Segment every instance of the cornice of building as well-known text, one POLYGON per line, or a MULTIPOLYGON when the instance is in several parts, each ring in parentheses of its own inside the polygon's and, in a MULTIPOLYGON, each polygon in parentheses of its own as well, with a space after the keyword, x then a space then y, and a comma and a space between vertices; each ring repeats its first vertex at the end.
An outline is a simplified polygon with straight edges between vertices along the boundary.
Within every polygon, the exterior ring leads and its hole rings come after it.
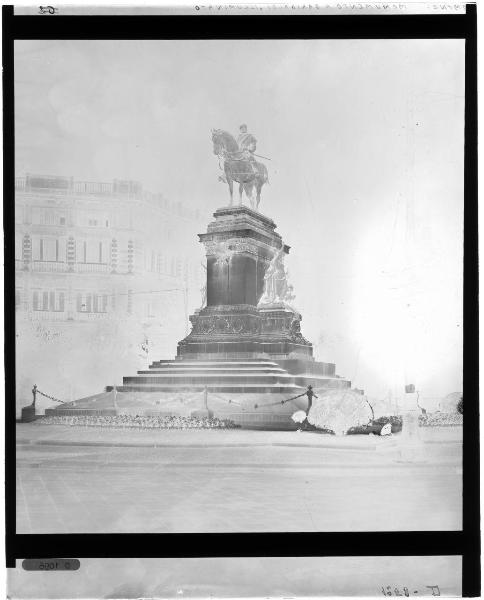
POLYGON ((201 217, 199 210, 188 207, 179 202, 168 201, 162 194, 143 190, 140 182, 116 179, 111 182, 98 182, 74 180, 70 177, 35 175, 27 174, 25 177, 15 177, 15 187, 16 199, 51 201, 56 201, 73 205, 84 202, 117 204, 121 202, 126 205, 148 206, 169 215, 199 223, 201 217))

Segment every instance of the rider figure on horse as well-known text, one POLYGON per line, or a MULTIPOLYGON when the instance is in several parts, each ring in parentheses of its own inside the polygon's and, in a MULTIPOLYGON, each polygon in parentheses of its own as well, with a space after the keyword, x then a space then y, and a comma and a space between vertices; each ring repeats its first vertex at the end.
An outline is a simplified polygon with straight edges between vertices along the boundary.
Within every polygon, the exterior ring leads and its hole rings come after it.
POLYGON ((247 124, 242 124, 239 129, 240 129, 240 133, 237 139, 237 142, 244 159, 248 160, 251 167, 254 173, 257 174, 258 172, 254 155, 256 148, 257 141, 255 137, 251 134, 247 132, 247 124))
POLYGON ((262 186, 268 182, 268 173, 265 165, 256 161, 257 155, 255 153, 257 141, 253 135, 248 133, 246 125, 241 125, 237 140, 227 131, 220 129, 212 129, 213 152, 219 158, 219 167, 222 172, 218 179, 228 184, 230 195, 230 207, 233 203, 233 182, 239 183, 240 204, 242 204, 242 196, 243 190, 250 201, 253 209, 258 210, 262 186))

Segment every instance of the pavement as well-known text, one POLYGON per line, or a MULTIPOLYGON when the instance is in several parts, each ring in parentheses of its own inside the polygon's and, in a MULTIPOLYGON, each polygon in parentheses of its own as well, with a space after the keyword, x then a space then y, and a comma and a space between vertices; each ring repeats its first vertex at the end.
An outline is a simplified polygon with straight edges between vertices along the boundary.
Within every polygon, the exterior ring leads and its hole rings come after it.
POLYGON ((457 530, 461 528, 462 494, 462 428, 421 429, 422 443, 418 462, 402 460, 399 437, 357 436, 339 437, 307 432, 280 432, 233 430, 118 430, 18 423, 17 430, 17 533, 161 532, 315 531, 457 530))
POLYGON ((460 556, 394 556, 298 557, 264 557, 162 558, 80 558, 80 570, 50 573, 23 570, 20 559, 14 569, 8 569, 8 597, 12 599, 35 600, 47 599, 88 598, 134 599, 145 598, 193 598, 202 599, 233 598, 269 598, 291 600, 298 598, 312 599, 325 598, 373 598, 398 593, 405 600, 405 592, 414 597, 430 597, 438 591, 441 597, 459 598, 462 594, 462 560, 460 556))
POLYGON ((405 600, 405 592, 414 597, 430 597, 438 591, 441 597, 459 598, 462 594, 462 560, 460 556, 392 556, 299 557, 264 557, 162 558, 80 558, 80 570, 49 573, 41 571, 25 571, 18 560, 15 569, 8 569, 8 597, 12 599, 35 600, 45 599, 90 598, 134 599, 145 598, 195 598, 199 599, 236 598, 269 598, 291 600, 298 598, 312 599, 325 598, 373 598, 398 593, 405 600))

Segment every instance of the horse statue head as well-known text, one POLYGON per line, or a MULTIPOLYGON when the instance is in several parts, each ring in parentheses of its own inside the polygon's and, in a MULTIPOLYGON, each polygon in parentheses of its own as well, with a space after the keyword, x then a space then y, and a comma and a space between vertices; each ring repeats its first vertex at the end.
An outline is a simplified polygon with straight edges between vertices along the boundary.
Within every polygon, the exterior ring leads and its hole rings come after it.
POLYGON ((212 129, 212 134, 213 150, 214 154, 219 156, 227 152, 235 152, 239 150, 238 145, 236 141, 231 134, 221 129, 212 129))

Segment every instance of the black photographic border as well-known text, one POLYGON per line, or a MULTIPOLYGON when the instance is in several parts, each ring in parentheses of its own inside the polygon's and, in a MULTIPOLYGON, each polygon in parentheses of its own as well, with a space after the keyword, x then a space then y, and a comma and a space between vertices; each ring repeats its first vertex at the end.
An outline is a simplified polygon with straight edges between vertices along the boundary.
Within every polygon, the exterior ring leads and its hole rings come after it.
POLYGON ((464 597, 480 596, 479 426, 478 262, 477 141, 477 17, 476 4, 467 4, 465 14, 374 15, 280 15, 236 16, 195 14, 186 16, 75 16, 51 15, 37 16, 15 15, 13 6, 3 6, 3 125, 4 129, 3 180, 4 204, 5 395, 6 567, 13 568, 16 559, 64 557, 156 557, 347 556, 462 555, 462 592, 464 597), (15 349, 14 172, 14 39, 323 39, 331 39, 441 39, 446 38, 465 39, 465 128, 464 173, 464 349, 463 390, 466 400, 464 426, 463 459, 463 531, 268 533, 94 534, 16 534, 15 349))

